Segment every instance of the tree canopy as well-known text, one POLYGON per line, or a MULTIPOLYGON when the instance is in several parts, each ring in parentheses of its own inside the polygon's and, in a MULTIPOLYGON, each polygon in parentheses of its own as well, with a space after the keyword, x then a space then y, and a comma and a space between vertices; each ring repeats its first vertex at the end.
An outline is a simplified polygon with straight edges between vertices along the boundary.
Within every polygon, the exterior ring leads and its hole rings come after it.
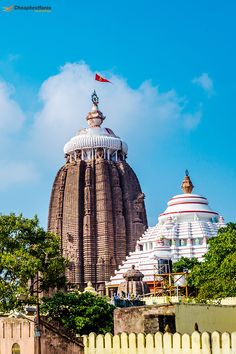
POLYGON ((115 307, 107 302, 107 299, 99 295, 93 294, 89 292, 85 292, 81 293, 77 292, 71 292, 67 293, 59 292, 50 298, 43 298, 43 303, 41 306, 41 313, 44 313, 49 321, 53 320, 64 326, 67 329, 75 333, 84 334, 88 334, 92 332, 99 334, 104 334, 108 332, 113 332, 113 312, 115 307))
POLYGON ((190 271, 192 270, 194 266, 199 265, 200 263, 197 258, 193 258, 181 257, 177 262, 173 263, 173 271, 176 272, 190 271))
POLYGON ((190 275, 191 282, 197 289, 199 300, 204 301, 208 299, 216 299, 226 297, 236 296, 236 223, 229 223, 226 227, 219 229, 218 234, 216 237, 209 239, 209 249, 204 258, 204 260, 201 264, 194 267, 190 275))
POLYGON ((0 311, 8 311, 19 306, 18 296, 21 294, 29 295, 30 286, 34 285, 37 273, 40 279, 38 286, 40 290, 47 290, 55 287, 60 288, 64 286, 66 282, 65 273, 67 262, 61 255, 59 238, 50 232, 46 232, 43 228, 39 226, 39 222, 37 217, 30 219, 25 218, 21 215, 9 214, 11 215, 0 215, 0 311))

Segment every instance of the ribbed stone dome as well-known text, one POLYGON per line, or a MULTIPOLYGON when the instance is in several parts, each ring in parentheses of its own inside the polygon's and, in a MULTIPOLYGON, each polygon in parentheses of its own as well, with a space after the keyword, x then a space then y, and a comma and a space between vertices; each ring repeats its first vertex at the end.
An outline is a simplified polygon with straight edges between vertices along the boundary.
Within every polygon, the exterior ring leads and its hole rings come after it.
POLYGON ((144 277, 143 273, 141 273, 137 268, 136 270, 134 265, 132 265, 132 268, 127 271, 124 275, 123 277, 128 280, 135 280, 137 281, 142 280, 143 276, 144 277))
POLYGON ((120 151, 126 155, 128 151, 128 146, 124 141, 114 134, 112 130, 108 128, 96 127, 91 128, 87 128, 80 130, 76 136, 71 138, 69 142, 65 144, 64 149, 64 154, 70 154, 78 150, 84 149, 85 151, 89 149, 104 148, 110 150, 111 157, 116 151, 120 151))

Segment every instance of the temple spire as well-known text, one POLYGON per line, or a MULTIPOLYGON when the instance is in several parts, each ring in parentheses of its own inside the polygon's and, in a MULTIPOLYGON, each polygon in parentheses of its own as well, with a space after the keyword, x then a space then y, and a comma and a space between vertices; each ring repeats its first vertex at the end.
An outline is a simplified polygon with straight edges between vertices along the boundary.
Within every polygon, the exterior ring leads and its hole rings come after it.
POLYGON ((93 103, 91 111, 88 114, 86 118, 88 122, 89 127, 91 128, 100 127, 105 117, 101 111, 99 111, 98 106, 99 102, 99 98, 97 95, 96 91, 94 90, 93 94, 91 96, 92 103, 93 103))
POLYGON ((99 97, 97 95, 96 91, 94 90, 93 94, 91 96, 92 103, 98 108, 99 101, 99 97))
POLYGON ((181 190, 182 188, 183 193, 188 194, 188 193, 192 193, 192 191, 194 187, 194 185, 193 185, 191 180, 189 176, 189 172, 187 169, 185 172, 185 176, 183 181, 181 185, 181 190))

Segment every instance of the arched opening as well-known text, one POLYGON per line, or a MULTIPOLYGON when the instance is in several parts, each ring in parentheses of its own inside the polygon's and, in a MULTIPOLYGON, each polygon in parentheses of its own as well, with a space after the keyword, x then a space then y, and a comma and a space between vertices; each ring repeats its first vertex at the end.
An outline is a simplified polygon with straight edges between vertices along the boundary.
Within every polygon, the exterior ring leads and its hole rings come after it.
POLYGON ((14 343, 12 347, 12 349, 11 353, 14 354, 20 354, 20 348, 19 344, 15 343, 14 343))

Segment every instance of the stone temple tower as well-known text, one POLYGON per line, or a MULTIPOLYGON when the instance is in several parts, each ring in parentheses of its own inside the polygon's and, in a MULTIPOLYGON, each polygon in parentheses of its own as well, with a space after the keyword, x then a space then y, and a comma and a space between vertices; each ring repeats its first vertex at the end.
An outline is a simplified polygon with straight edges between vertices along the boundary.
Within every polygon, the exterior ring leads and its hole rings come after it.
POLYGON ((95 91, 92 96, 92 109, 87 116, 88 128, 82 129, 65 145, 64 150, 66 162, 57 173, 52 189, 50 202, 48 222, 48 229, 61 237, 61 244, 63 255, 69 259, 70 264, 67 276, 69 281, 82 290, 89 280, 99 291, 103 292, 105 282, 109 281, 110 277, 130 252, 134 251, 136 243, 147 227, 147 221, 144 200, 144 195, 141 190, 139 182, 134 172, 126 161, 128 147, 125 142, 114 134, 112 130, 101 126, 105 118, 98 108, 98 98, 95 91))

